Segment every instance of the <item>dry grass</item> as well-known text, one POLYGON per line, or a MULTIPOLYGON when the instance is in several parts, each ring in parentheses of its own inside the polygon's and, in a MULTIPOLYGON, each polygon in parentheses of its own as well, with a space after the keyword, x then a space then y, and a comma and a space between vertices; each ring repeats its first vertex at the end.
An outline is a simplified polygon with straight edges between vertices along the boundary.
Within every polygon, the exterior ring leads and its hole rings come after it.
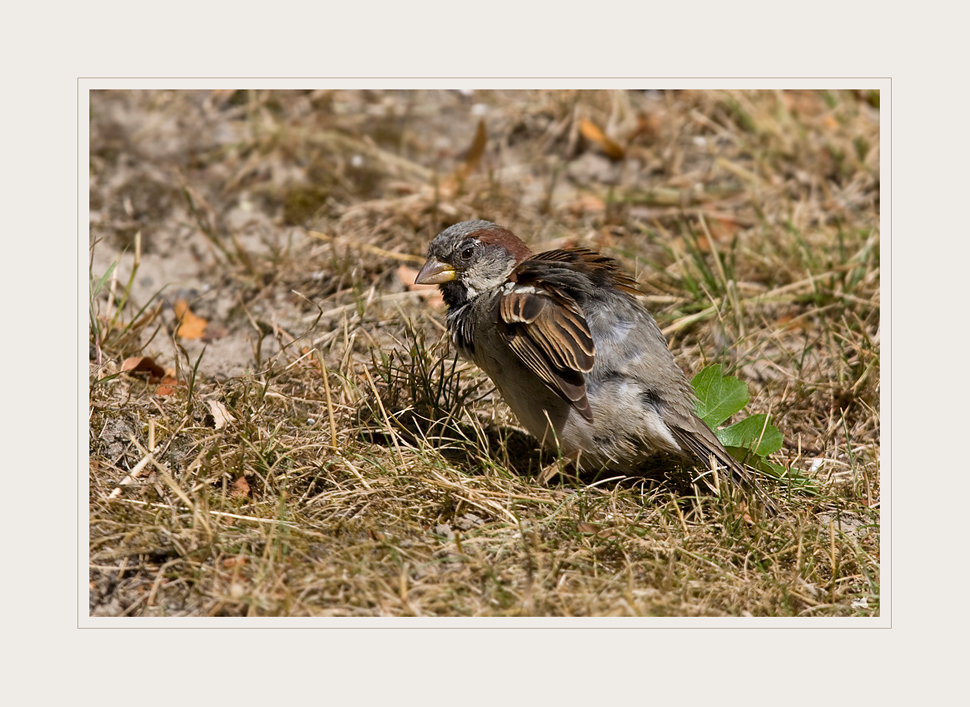
POLYGON ((91 98, 91 194, 92 302, 90 392, 90 612, 98 616, 872 616, 879 615, 879 94, 804 92, 433 92, 95 92, 91 98), (609 251, 637 276, 679 362, 689 375, 716 361, 750 385, 752 412, 772 412, 787 444, 774 460, 818 480, 815 496, 772 486, 784 513, 751 520, 731 498, 692 498, 675 478, 559 478, 547 488, 534 482, 537 471, 553 460, 519 429, 483 374, 448 352, 441 308, 425 293, 410 290, 407 267, 417 267, 431 237, 451 223, 480 216, 510 227, 538 249, 578 243, 609 251), (148 355, 180 381, 160 396, 158 383, 120 372, 123 360, 148 355), (180 335, 172 304, 181 297, 208 323, 206 343, 180 335), (481 115, 487 141, 474 140, 481 115))

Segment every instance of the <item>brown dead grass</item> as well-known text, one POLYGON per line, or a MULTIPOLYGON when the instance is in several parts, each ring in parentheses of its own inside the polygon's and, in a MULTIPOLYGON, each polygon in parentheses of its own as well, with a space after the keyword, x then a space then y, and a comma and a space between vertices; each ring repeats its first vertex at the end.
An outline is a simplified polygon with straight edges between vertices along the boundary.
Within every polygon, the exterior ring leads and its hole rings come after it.
POLYGON ((90 612, 97 616, 871 616, 879 614, 879 95, 847 92, 475 92, 212 92, 95 92, 91 99, 92 279, 118 264, 92 299, 90 402, 90 612), (748 519, 733 498, 691 498, 676 479, 559 477, 549 488, 535 483, 536 472, 551 460, 522 432, 482 374, 448 353, 441 310, 427 292, 412 290, 404 267, 419 264, 429 239, 450 223, 479 216, 505 224, 539 249, 577 243, 608 251, 636 274, 680 364, 690 375, 716 360, 750 385, 752 412, 772 412, 787 441, 776 460, 818 480, 818 494, 809 497, 773 487, 785 512, 777 517, 748 519), (147 355, 180 382, 159 396, 159 379, 119 373, 126 358, 147 355), (181 299, 206 323, 196 340, 180 335, 173 305, 181 299))

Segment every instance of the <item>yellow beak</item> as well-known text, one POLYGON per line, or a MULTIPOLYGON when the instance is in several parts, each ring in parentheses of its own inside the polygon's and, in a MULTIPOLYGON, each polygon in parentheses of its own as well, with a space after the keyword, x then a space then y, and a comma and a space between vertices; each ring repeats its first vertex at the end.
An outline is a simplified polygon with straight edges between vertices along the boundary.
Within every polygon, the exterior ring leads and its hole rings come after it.
POLYGON ((455 270, 451 265, 441 262, 432 256, 426 262, 416 277, 415 284, 439 284, 455 280, 457 274, 455 270))

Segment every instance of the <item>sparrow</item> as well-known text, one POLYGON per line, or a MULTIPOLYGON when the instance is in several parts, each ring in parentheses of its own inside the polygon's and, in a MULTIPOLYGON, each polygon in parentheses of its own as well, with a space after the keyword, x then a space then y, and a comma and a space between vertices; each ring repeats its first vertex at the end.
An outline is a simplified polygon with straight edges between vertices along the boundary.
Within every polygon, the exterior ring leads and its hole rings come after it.
POLYGON ((473 362, 489 376, 520 423, 546 447, 556 449, 580 467, 634 473, 652 457, 665 454, 698 461, 707 469, 717 468, 723 479, 754 489, 771 508, 773 504, 758 488, 749 471, 729 454, 711 429, 697 416, 694 390, 676 362, 654 318, 637 299, 638 285, 612 258, 585 248, 558 249, 536 254, 510 230, 482 219, 458 223, 444 230, 430 242, 427 260, 414 281, 418 284, 437 284, 448 308, 446 320, 452 342, 462 357, 473 362))

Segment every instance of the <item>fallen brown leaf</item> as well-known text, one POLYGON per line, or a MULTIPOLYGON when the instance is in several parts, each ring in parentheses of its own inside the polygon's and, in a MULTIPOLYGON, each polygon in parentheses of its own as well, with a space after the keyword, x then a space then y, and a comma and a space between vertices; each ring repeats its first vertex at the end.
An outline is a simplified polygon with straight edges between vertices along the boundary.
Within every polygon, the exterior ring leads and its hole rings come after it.
POLYGON ((598 126, 591 121, 585 118, 581 120, 579 127, 580 132, 586 139, 595 144, 611 159, 618 161, 623 159, 625 154, 624 148, 608 137, 605 134, 598 126))
POLYGON ((251 489, 244 476, 240 476, 237 480, 233 482, 229 495, 234 498, 247 497, 251 497, 251 489))
POLYGON ((223 403, 217 400, 208 400, 207 404, 213 417, 215 430, 221 429, 230 423, 235 422, 235 418, 226 408, 223 403))
POLYGON ((466 154, 464 161, 460 168, 461 175, 465 177, 469 176, 477 167, 484 152, 487 142, 487 137, 484 120, 480 119, 472 142, 466 154))
POLYGON ((165 396, 173 394, 175 392, 175 388, 181 384, 174 375, 166 373, 160 382, 162 383, 156 390, 155 394, 159 396, 165 396))
POLYGON ((191 311, 186 300, 180 299, 173 304, 174 312, 179 323, 176 333, 176 336, 187 339, 198 339, 202 337, 208 324, 207 320, 196 315, 191 311))
POLYGON ((475 135, 462 163, 452 172, 441 179, 437 187, 438 194, 442 200, 446 201, 450 200, 461 192, 463 183, 476 169, 480 161, 487 143, 487 138, 484 121, 480 119, 475 135))
POLYGON ((160 366, 150 357, 146 356, 140 357, 131 357, 126 359, 122 364, 121 372, 125 372, 130 375, 147 379, 151 383, 157 383, 161 381, 165 375, 165 369, 160 366))

